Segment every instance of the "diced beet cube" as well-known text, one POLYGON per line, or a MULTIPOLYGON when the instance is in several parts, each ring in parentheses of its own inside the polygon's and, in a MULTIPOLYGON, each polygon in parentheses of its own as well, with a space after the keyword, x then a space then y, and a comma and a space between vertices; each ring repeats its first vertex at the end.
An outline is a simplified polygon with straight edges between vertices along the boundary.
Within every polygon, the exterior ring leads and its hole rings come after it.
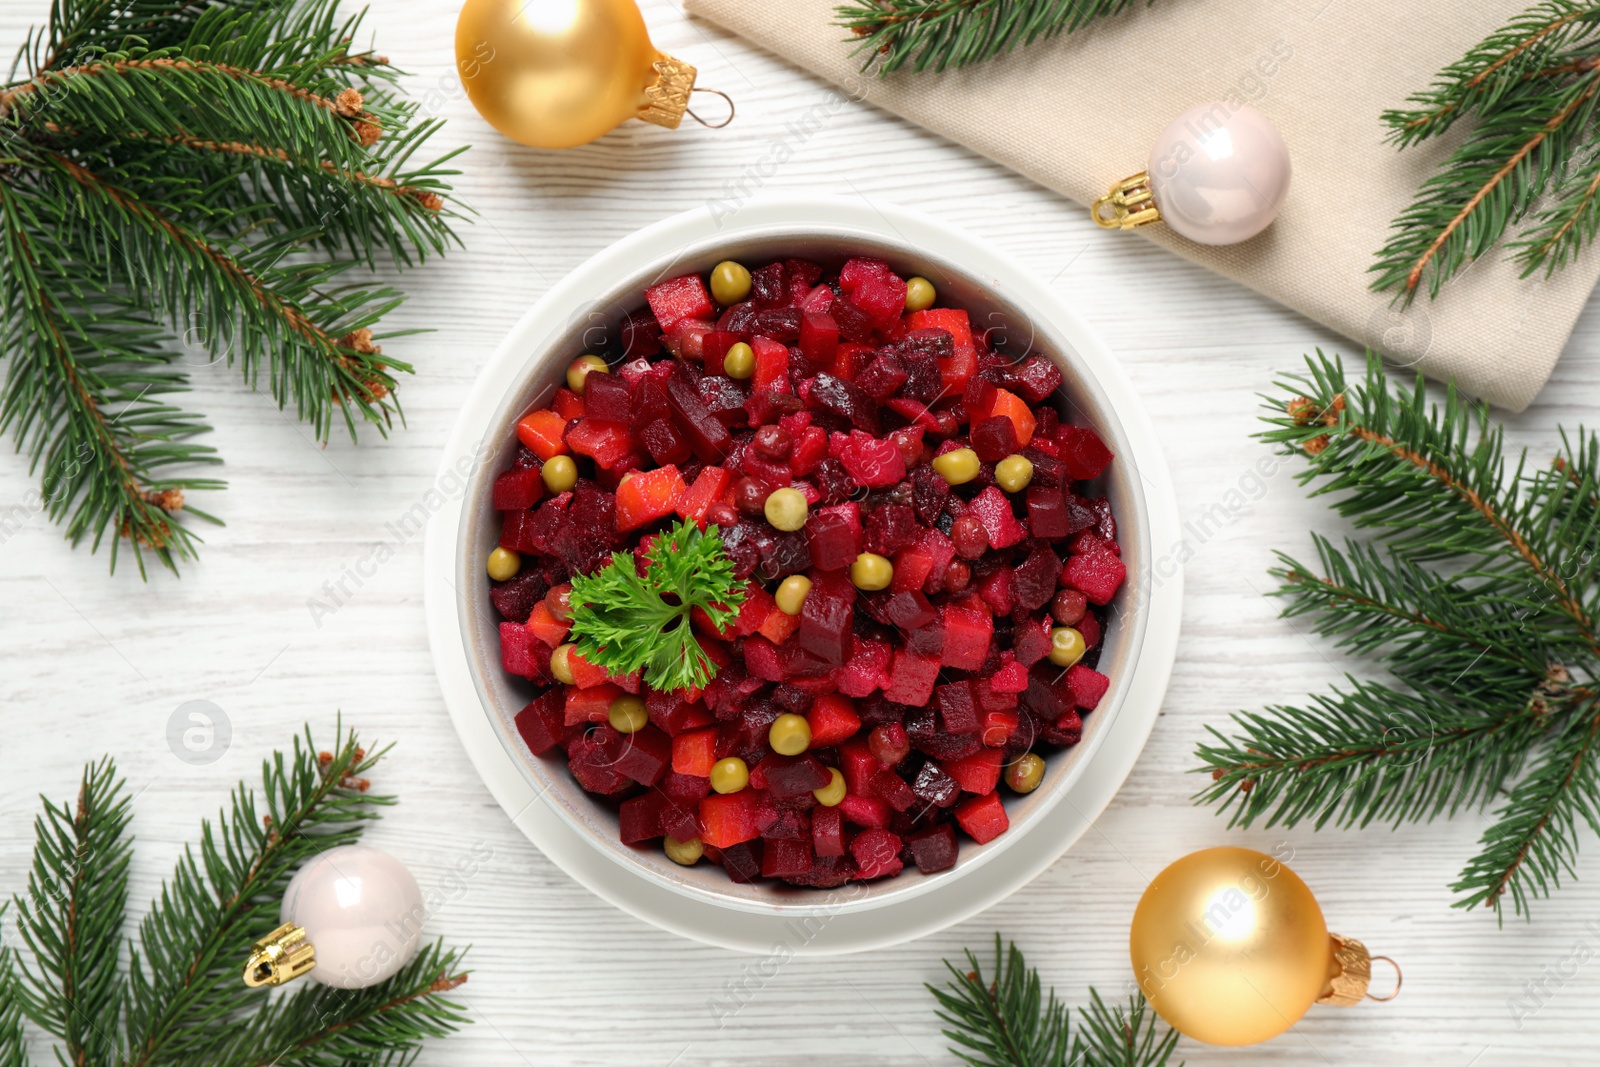
POLYGON ((850 843, 850 852, 856 862, 861 878, 870 879, 898 874, 904 868, 899 856, 902 840, 896 835, 884 829, 868 829, 857 835, 850 843))
POLYGON ((958 853, 958 843, 953 829, 949 825, 941 824, 920 830, 906 839, 906 844, 919 871, 929 874, 949 869, 955 865, 958 853))
POLYGON ((960 793, 959 784, 935 761, 931 760, 923 765, 911 787, 915 795, 928 803, 940 808, 947 808, 956 803, 960 793))
POLYGON ((820 571, 813 575, 813 587, 806 597, 801 610, 801 624, 794 639, 801 648, 828 663, 836 665, 842 664, 848 651, 856 591, 847 574, 839 571, 820 571))
POLYGON ((916 795, 905 781, 891 768, 886 768, 873 776, 869 785, 872 794, 886 803, 896 812, 906 812, 916 803, 916 795))
POLYGON ((529 618, 534 606, 547 594, 550 584, 538 570, 524 570, 508 581, 494 584, 490 591, 491 602, 502 617, 513 622, 520 622, 529 618))
POLYGON ((845 797, 836 808, 844 817, 856 825, 871 828, 880 828, 888 825, 890 809, 884 802, 864 794, 851 792, 845 797))
POLYGON ((592 457, 600 467, 612 466, 632 450, 633 442, 627 423, 609 422, 592 417, 585 417, 566 433, 566 442, 573 452, 592 457))
POLYGON ((1054 594, 1062 569, 1060 561, 1050 549, 1043 544, 1035 544, 1023 563, 1014 568, 1011 580, 1011 594, 1015 606, 1033 612, 1044 606, 1054 594))
MULTIPOLYGON (((831 780, 830 770, 814 757, 807 753, 797 757, 768 756, 757 767, 764 768, 765 788, 776 798, 803 796, 828 785, 831 780)), ((756 781, 752 773, 752 785, 756 781)))
POLYGON ((969 755, 981 748, 981 740, 976 732, 968 734, 949 734, 937 729, 937 717, 932 707, 918 708, 906 716, 905 727, 915 749, 938 760, 953 760, 969 755))
POLYGON ((730 879, 735 883, 744 884, 752 883, 759 877, 761 870, 762 843, 758 840, 751 840, 721 849, 721 862, 730 879))
POLYGON ((686 442, 670 422, 665 419, 658 419, 642 427, 639 433, 639 438, 655 462, 664 465, 670 464, 675 465, 687 462, 692 454, 686 442))
POLYGON ((865 523, 865 542, 868 550, 886 557, 890 557, 919 540, 921 529, 917 526, 912 506, 903 504, 884 504, 867 512, 865 523))
POLYGON ((887 686, 883 687, 885 697, 897 703, 918 706, 925 705, 931 697, 940 666, 939 659, 920 656, 906 650, 896 651, 887 686))
POLYGON ((667 380, 666 387, 668 405, 674 419, 684 434, 695 454, 705 462, 718 463, 728 454, 732 440, 727 428, 712 415, 680 367, 680 371, 667 380))
POLYGON ((621 737, 608 727, 602 727, 592 734, 575 736, 568 745, 568 767, 574 778, 585 791, 602 795, 613 795, 633 785, 632 780, 615 770, 612 765, 615 753, 614 747, 621 737))
POLYGON ((1062 571, 1060 577, 1063 584, 1083 592, 1090 602, 1103 606, 1110 601, 1126 578, 1126 564, 1109 549, 1097 549, 1071 556, 1062 571))
POLYGON ((887 351, 879 353, 855 379, 857 385, 870 396, 881 403, 890 397, 905 383, 909 375, 899 358, 892 353, 887 351))
POLYGON ((629 383, 618 374, 594 374, 586 378, 584 396, 586 415, 615 423, 626 424, 630 422, 632 415, 629 383))
POLYGON ((541 543, 535 539, 535 512, 528 510, 505 511, 502 515, 502 530, 498 543, 500 547, 523 553, 535 553, 541 551, 541 543))
POLYGON ((1040 723, 1039 738, 1048 744, 1060 747, 1069 747, 1080 742, 1082 733, 1082 718, 1077 708, 1070 708, 1052 722, 1040 723))
POLYGON ((754 300, 746 300, 730 306, 719 318, 717 324, 719 330, 735 334, 741 337, 748 338, 751 334, 759 307, 754 300))
POLYGON ((1024 692, 1028 686, 1029 678, 1027 667, 1016 660, 1009 650, 1002 655, 1002 665, 989 679, 990 686, 998 692, 1014 694, 1024 692))
POLYGON ((885 642, 864 639, 853 636, 850 651, 845 664, 834 672, 834 682, 840 693, 849 697, 861 698, 871 694, 886 682, 892 654, 891 646, 885 642))
POLYGON ((936 689, 940 726, 946 734, 966 734, 978 732, 979 718, 969 681, 961 681, 939 685, 936 689))
POLYGON ((1056 439, 1061 447, 1061 460, 1065 464, 1069 477, 1075 480, 1085 480, 1097 477, 1111 461, 1115 457, 1094 430, 1086 427, 1064 425, 1058 428, 1056 439))
POLYGON ((858 484, 874 488, 894 485, 905 477, 906 470, 904 456, 893 440, 876 438, 863 434, 859 438, 853 435, 840 457, 843 467, 858 484))
POLYGON ((698 383, 697 390, 708 411, 717 421, 730 428, 745 426, 749 422, 746 404, 749 398, 749 391, 740 383, 719 374, 707 374, 698 383))
POLYGON ((1036 354, 1019 363, 1008 368, 1005 385, 1031 404, 1041 404, 1062 384, 1062 374, 1054 363, 1044 356, 1036 354))
POLYGON ((841 505, 821 508, 808 517, 805 529, 808 545, 814 566, 824 571, 838 571, 849 567, 862 550, 863 534, 858 505, 854 501, 841 505))
POLYGON ((1033 537, 1043 539, 1055 539, 1065 537, 1070 533, 1065 499, 1060 489, 1032 484, 1026 491, 1026 502, 1028 517, 1029 531, 1033 537))
POLYGON ((1017 662, 1025 666, 1031 666, 1046 658, 1051 650, 1051 629, 1050 620, 1042 618, 1033 618, 1018 621, 1014 624, 1012 644, 1012 650, 1017 662))
POLYGON ((1110 681, 1107 676, 1082 664, 1077 664, 1067 670, 1066 683, 1074 704, 1078 707, 1087 710, 1092 710, 1097 707, 1109 687, 1110 681))
POLYGON ((501 622, 499 628, 502 667, 507 673, 530 678, 541 677, 536 651, 544 646, 522 623, 501 622))
POLYGON ((815 364, 831 368, 836 358, 839 336, 839 330, 831 315, 826 312, 809 311, 803 313, 799 331, 799 348, 806 359, 815 364))
POLYGON ((765 308, 757 312, 754 324, 754 333, 758 336, 787 344, 799 339, 803 321, 803 314, 799 308, 784 307, 782 308, 765 308))
POLYGON ((652 725, 648 725, 626 737, 613 765, 614 770, 643 785, 654 785, 665 774, 671 763, 672 751, 671 739, 663 732, 652 725))
POLYGON ((705 779, 696 779, 705 785, 705 791, 682 797, 676 797, 658 785, 659 794, 665 799, 660 814, 662 829, 665 835, 680 841, 685 841, 699 836, 701 831, 698 816, 698 801, 709 793, 709 782, 705 779))
POLYGON ((879 595, 877 603, 884 621, 906 632, 931 627, 939 618, 939 613, 920 591, 903 591, 879 595))
POLYGON ((659 283, 646 289, 645 296, 652 312, 662 331, 669 331, 681 320, 687 318, 709 318, 715 310, 702 278, 697 274, 689 274, 659 283))
POLYGON ((944 666, 962 670, 978 670, 987 656, 993 633, 993 618, 980 608, 951 603, 941 609, 944 634, 941 661, 944 666))
POLYGON ((1027 532, 1017 520, 1012 510, 1011 503, 998 487, 991 485, 978 494, 969 504, 969 513, 976 515, 988 535, 991 548, 1007 548, 1023 540, 1027 532))
POLYGON ((872 752, 865 740, 851 740, 839 746, 840 769, 846 780, 847 788, 851 794, 867 795, 871 778, 884 766, 872 752))
POLYGON ((1101 624, 1098 618, 1092 614, 1085 613, 1075 625, 1084 639, 1086 649, 1092 650, 1098 646, 1102 637, 1101 624))
POLYGON ((750 297, 762 308, 774 308, 790 302, 784 283, 783 263, 773 262, 751 272, 751 284, 750 297))
POLYGON ((919 521, 926 526, 932 527, 942 511, 950 493, 949 483, 939 476, 929 465, 917 466, 912 476, 913 490, 913 504, 919 521))
POLYGON ((1094 532, 1105 541, 1110 549, 1120 556, 1121 551, 1116 539, 1116 521, 1109 500, 1105 498, 1096 498, 1088 502, 1091 511, 1095 517, 1094 532))
POLYGON ((636 844, 664 836, 665 832, 662 823, 662 810, 667 802, 665 797, 657 793, 647 793, 623 802, 619 809, 620 838, 624 844, 636 844))
POLYGON ((509 469, 497 476, 492 486, 492 506, 499 511, 516 511, 533 507, 542 497, 545 489, 539 469, 534 467, 509 469))
POLYGON ((979 844, 984 844, 998 836, 1009 828, 1009 821, 998 793, 990 793, 983 796, 973 797, 957 806, 955 810, 955 818, 964 831, 979 844))
POLYGON ((959 760, 940 761, 943 769, 967 793, 992 793, 1000 782, 1000 768, 1006 756, 994 749, 980 749, 959 760))
POLYGON ((788 878, 802 876, 810 869, 812 861, 812 848, 809 840, 794 841, 769 839, 764 842, 761 866, 761 876, 771 878, 788 878))
POLYGON ((996 463, 1019 451, 1015 424, 1006 416, 996 416, 980 420, 971 428, 970 437, 972 447, 982 462, 996 463))
POLYGON ((850 421, 856 428, 875 435, 881 430, 877 406, 869 395, 855 383, 826 372, 817 375, 811 382, 807 401, 813 406, 820 407, 850 421))
POLYGON ((644 309, 638 309, 625 315, 621 321, 619 332, 625 360, 634 360, 657 355, 661 349, 660 340, 661 328, 651 312, 644 309))
POLYGON ((547 691, 524 707, 516 716, 515 722, 518 732, 533 754, 542 755, 563 742, 568 734, 563 715, 563 697, 558 687, 547 691))
POLYGON ((877 326, 872 316, 858 307, 848 299, 838 299, 833 302, 829 310, 839 329, 841 337, 849 342, 864 343, 869 342, 877 326))
POLYGON ((819 807, 812 812, 813 849, 816 856, 825 857, 835 857, 844 856, 846 849, 842 814, 837 807, 819 807))

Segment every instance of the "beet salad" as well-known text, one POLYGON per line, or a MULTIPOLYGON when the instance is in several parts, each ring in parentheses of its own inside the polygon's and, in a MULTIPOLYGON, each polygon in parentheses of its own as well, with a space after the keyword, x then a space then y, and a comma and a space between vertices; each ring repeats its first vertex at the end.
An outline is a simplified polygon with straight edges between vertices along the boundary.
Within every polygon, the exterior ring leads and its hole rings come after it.
POLYGON ((716 862, 739 883, 766 878, 813 888, 953 867, 964 839, 982 845, 1009 829, 1004 795, 1033 792, 1050 772, 1048 752, 1073 745, 1110 684, 1095 666, 1105 610, 1126 578, 1110 504, 1087 486, 1114 458, 1094 429, 1063 423, 1051 401, 1062 375, 1045 355, 1001 353, 922 277, 902 278, 880 259, 852 258, 833 270, 800 258, 749 268, 731 261, 648 287, 644 306, 624 317, 610 347, 577 357, 549 402, 519 419, 516 459, 492 483, 503 534, 487 561, 505 671, 532 681, 538 693, 515 718, 520 735, 534 754, 561 752, 578 784, 618 813, 624 843, 661 848, 676 863, 716 862))

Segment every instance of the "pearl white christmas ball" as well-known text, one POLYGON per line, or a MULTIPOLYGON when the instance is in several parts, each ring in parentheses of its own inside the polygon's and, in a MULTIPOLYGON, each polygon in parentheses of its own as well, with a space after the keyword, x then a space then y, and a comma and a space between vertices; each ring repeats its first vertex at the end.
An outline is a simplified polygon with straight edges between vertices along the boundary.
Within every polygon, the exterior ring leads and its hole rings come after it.
POLYGON ((1290 155, 1281 134, 1267 117, 1251 106, 1218 102, 1197 106, 1176 118, 1157 139, 1148 166, 1152 195, 1163 221, 1179 234, 1198 243, 1217 245, 1241 242, 1258 234, 1274 221, 1286 197, 1291 175, 1290 155))
POLYGON ((315 951, 316 966, 307 976, 322 984, 343 989, 364 988, 389 978, 413 958, 419 946, 425 911, 422 894, 414 877, 400 861, 378 849, 359 844, 335 847, 307 861, 291 880, 282 901, 280 920, 302 927, 315 951))

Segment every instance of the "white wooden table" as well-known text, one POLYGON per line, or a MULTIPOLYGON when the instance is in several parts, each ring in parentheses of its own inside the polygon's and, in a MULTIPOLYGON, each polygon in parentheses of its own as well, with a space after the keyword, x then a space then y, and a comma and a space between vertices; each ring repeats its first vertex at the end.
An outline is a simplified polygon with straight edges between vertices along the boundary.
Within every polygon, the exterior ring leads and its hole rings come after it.
MULTIPOLYGON (((403 801, 370 837, 452 898, 429 924, 453 943, 473 944, 471 981, 459 991, 476 1024, 424 1054, 424 1064, 794 1065, 950 1063, 921 983, 941 980, 939 960, 1004 932, 1075 1005, 1091 985, 1119 994, 1128 981, 1126 926, 1147 879, 1178 854, 1218 842, 1294 849, 1293 866, 1318 892, 1331 925, 1404 962, 1405 993, 1392 1005, 1316 1009, 1287 1036, 1250 1051, 1182 1047, 1190 1064, 1421 1063, 1454 1066, 1592 1061, 1600 944, 1600 845, 1585 843, 1585 881, 1540 904, 1532 926, 1452 910, 1448 886, 1485 824, 1480 816, 1390 832, 1230 832, 1210 810, 1190 806, 1194 744, 1237 709, 1296 699, 1351 665, 1277 616, 1265 573, 1273 547, 1307 549, 1307 529, 1328 516, 1303 498, 1286 466, 1258 486, 1247 472, 1258 458, 1256 393, 1315 346, 1352 352, 1353 346, 1280 307, 1127 236, 1101 234, 1079 208, 964 150, 864 106, 828 107, 825 86, 658 1, 646 11, 657 45, 700 66, 702 82, 736 96, 739 120, 723 132, 630 125, 593 145, 555 155, 503 141, 472 113, 451 74, 455 3, 386 0, 370 15, 379 48, 408 70, 427 111, 450 118, 438 146, 472 142, 458 192, 480 214, 461 251, 408 277, 412 300, 388 324, 435 331, 391 344, 419 373, 401 387, 410 426, 390 438, 317 447, 302 428, 220 366, 198 368, 192 406, 210 416, 232 488, 202 504, 225 519, 180 581, 160 572, 143 584, 131 567, 107 578, 105 557, 72 551, 37 513, 0 550, 0 889, 23 886, 38 792, 68 798, 84 759, 111 752, 137 795, 133 900, 143 903, 233 782, 308 721, 327 739, 339 711, 369 739, 398 742, 378 781, 403 801), (1036 882, 981 917, 934 938, 866 957, 781 965, 692 944, 628 918, 576 886, 518 834, 476 778, 447 720, 425 643, 418 539, 397 543, 388 529, 429 487, 459 400, 506 329, 553 281, 599 248, 647 223, 722 195, 741 179, 773 189, 825 190, 891 199, 938 214, 996 242, 1074 302, 1123 360, 1161 429, 1186 518, 1198 520, 1241 489, 1249 502, 1194 545, 1180 658, 1160 723, 1123 792, 1085 841, 1036 882), (167 721, 179 704, 212 700, 232 719, 232 749, 210 766, 189 767, 168 750, 167 721), (308 600, 385 540, 396 553, 333 617, 314 619, 308 600), (456 889, 450 872, 477 846, 493 857, 456 889), (1519 1023, 1511 1003, 1531 981, 1543 991, 1519 1023), (712 1004, 737 997, 740 1009, 719 1024, 712 1004), (808 135, 791 125, 808 112, 827 117, 808 135)), ((1600 313, 1586 316, 1538 406, 1510 421, 1517 439, 1548 453, 1555 425, 1593 419, 1600 396, 1600 313)), ((46 0, 13 0, 0 7, 0 46, 13 48, 46 0)), ((0 456, 0 510, 32 497, 24 461, 0 456)))

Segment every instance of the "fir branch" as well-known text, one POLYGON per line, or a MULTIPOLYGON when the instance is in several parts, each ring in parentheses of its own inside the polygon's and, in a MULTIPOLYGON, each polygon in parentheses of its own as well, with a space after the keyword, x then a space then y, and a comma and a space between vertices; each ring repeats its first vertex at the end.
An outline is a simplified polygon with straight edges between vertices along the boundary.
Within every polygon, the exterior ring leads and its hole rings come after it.
POLYGON ((994 977, 988 981, 973 951, 965 950, 966 971, 944 961, 951 978, 944 987, 926 986, 937 1002, 936 1016, 946 1025, 942 1032, 953 1044, 949 1051, 971 1067, 1066 1067, 1070 1058, 1073 1067, 1164 1067, 1175 1052, 1178 1034, 1173 1030, 1158 1031, 1156 1019, 1141 995, 1130 996, 1127 1006, 1108 1007, 1091 988, 1092 1007, 1080 1015, 1077 1033, 1071 1033, 1068 1009, 1057 1000, 1053 989, 1044 993, 1038 972, 1029 967, 1014 942, 1003 947, 996 933, 994 977))
POLYGON ((130 816, 130 805, 109 759, 86 767, 75 805, 70 807, 45 800, 43 815, 35 820, 36 847, 26 895, 16 897, 19 931, 33 958, 34 967, 22 966, 15 985, 20 1010, 34 1023, 63 1041, 71 1063, 111 1063, 120 1053, 115 1024, 120 1006, 119 950, 132 843, 123 836, 130 816))
POLYGON ((344 734, 338 750, 320 759, 308 731, 287 756, 279 752, 262 766, 263 813, 253 793, 242 785, 234 792, 229 813, 203 825, 198 855, 188 848, 140 928, 140 947, 133 952, 126 1011, 129 1067, 183 1062, 216 1040, 215 1023, 251 1008, 254 993, 239 980, 238 968, 253 941, 277 926, 279 902, 296 867, 324 850, 358 841, 362 828, 394 799, 369 793, 363 776, 383 755, 362 750, 353 732, 344 734))
POLYGON ((1477 124, 1423 185, 1413 203, 1397 218, 1373 266, 1375 289, 1393 291, 1409 302, 1425 281, 1432 297, 1443 284, 1526 222, 1528 228, 1508 244, 1526 275, 1542 267, 1548 273, 1566 265, 1600 230, 1600 157, 1595 138, 1600 81, 1600 7, 1575 0, 1546 0, 1511 20, 1439 74, 1431 87, 1411 97, 1415 107, 1384 112, 1392 141, 1402 148, 1439 136, 1469 115, 1477 124))
POLYGON ((181 468, 217 461, 213 451, 188 439, 208 428, 164 399, 188 387, 165 327, 181 322, 186 346, 198 335, 214 360, 237 361, 248 385, 265 385, 326 441, 337 418, 354 437, 360 421, 384 434, 400 412, 392 391, 407 365, 381 353, 374 331, 403 298, 391 287, 351 285, 341 276, 384 253, 403 268, 453 244, 445 158, 411 163, 437 128, 393 89, 396 73, 381 56, 351 49, 361 18, 338 18, 336 0, 54 0, 50 24, 23 49, 27 78, 0 88, 0 273, 6 282, 0 354, 11 361, 0 403, 0 420, 44 475, 47 510, 74 543, 110 540, 113 569, 122 540, 131 543, 142 574, 147 550, 169 569, 194 553, 198 539, 184 517, 209 518, 185 494, 222 487, 181 468))
POLYGON ((118 955, 131 851, 124 835, 130 808, 109 760, 87 767, 76 807, 44 805, 27 895, 16 898, 26 957, 18 975, 10 948, 0 941, 0 1067, 21 1067, 26 1061, 21 1019, 25 1016, 64 1043, 57 1058, 76 1067, 182 1067, 203 1063, 211 1067, 344 1067, 349 1064, 410 1063, 426 1038, 448 1035, 467 1022, 464 1010, 447 995, 467 980, 459 952, 429 944, 391 978, 364 989, 344 990, 304 981, 278 997, 244 986, 238 971, 253 941, 278 926, 281 897, 297 866, 327 849, 354 842, 392 798, 372 793, 365 774, 384 754, 364 752, 353 733, 343 734, 337 752, 317 752, 309 734, 263 764, 264 807, 242 783, 232 796, 230 811, 215 824, 204 823, 199 850, 187 850, 143 922, 126 973, 119 972, 118 955))
POLYGON ((1133 4, 1134 0, 862 0, 835 8, 837 23, 861 40, 853 53, 864 54, 863 71, 876 66, 881 77, 909 64, 912 71, 941 71, 982 62, 1023 46, 1077 30, 1102 17, 1117 14, 1133 4))
POLYGON ((3 925, 6 919, 10 902, 0 902, 0 1067, 30 1067, 21 1008, 21 996, 17 990, 12 951, 4 936, 3 925))
POLYGON ((1532 899, 1547 895, 1574 866, 1581 823, 1600 830, 1600 647, 1594 622, 1600 591, 1600 443, 1593 434, 1563 432, 1563 451, 1547 469, 1504 454, 1502 430, 1448 389, 1443 406, 1431 406, 1424 387, 1391 390, 1377 357, 1370 357, 1364 382, 1347 383, 1340 363, 1317 354, 1305 375, 1280 382, 1291 397, 1271 399, 1264 439, 1308 460, 1300 479, 1315 495, 1337 493, 1330 505, 1382 541, 1382 547, 1350 540, 1342 550, 1318 537, 1316 570, 1280 555, 1285 614, 1308 617, 1316 631, 1385 667, 1404 687, 1355 680, 1302 706, 1279 706, 1236 716, 1234 737, 1217 732, 1197 753, 1213 782, 1196 796, 1231 811, 1234 824, 1400 824, 1480 808, 1505 795, 1475 857, 1455 884, 1461 906, 1485 905, 1526 915, 1532 899))

